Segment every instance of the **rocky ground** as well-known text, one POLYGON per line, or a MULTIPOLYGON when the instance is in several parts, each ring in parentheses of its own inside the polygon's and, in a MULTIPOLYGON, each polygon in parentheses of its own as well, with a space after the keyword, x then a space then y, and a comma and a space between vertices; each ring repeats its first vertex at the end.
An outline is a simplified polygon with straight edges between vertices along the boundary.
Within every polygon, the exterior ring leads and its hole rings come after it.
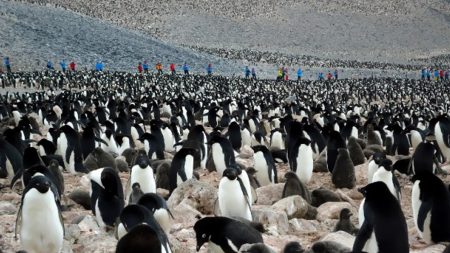
MULTIPOLYGON (((357 187, 353 189, 336 189, 331 181, 330 173, 314 173, 312 180, 308 185, 309 191, 322 187, 333 191, 340 196, 343 202, 327 202, 317 208, 317 215, 315 219, 307 219, 304 200, 297 196, 281 200, 284 174, 289 170, 287 165, 278 165, 278 176, 281 183, 260 188, 256 190, 258 198, 252 208, 255 220, 263 223, 266 230, 263 236, 265 243, 273 248, 276 252, 280 252, 285 244, 290 241, 298 241, 305 247, 309 247, 317 240, 331 240, 339 242, 351 247, 355 237, 344 232, 331 233, 338 219, 339 212, 343 208, 348 208, 353 212, 352 222, 357 225, 357 212, 362 196, 356 189, 367 183, 366 177, 367 163, 355 167, 357 182, 357 187)), ((179 187, 170 198, 168 203, 175 217, 169 238, 175 252, 195 252, 195 234, 192 228, 198 216, 212 215, 215 211, 215 201, 217 194, 218 178, 215 172, 200 171, 200 182, 193 180, 188 181, 179 187)), ((114 237, 112 231, 107 232, 100 229, 90 211, 84 209, 66 197, 75 190, 88 190, 87 186, 79 175, 72 175, 65 173, 65 197, 63 201, 65 208, 63 212, 65 231, 64 252, 114 252, 117 241, 114 237)), ((10 189, 7 180, 1 178, 0 211, 0 252, 15 252, 21 249, 19 241, 14 239, 16 213, 20 205, 21 191, 20 186, 10 189)), ((426 246, 418 239, 412 216, 410 197, 412 186, 407 176, 397 175, 402 186, 402 208, 408 223, 411 252, 441 252, 446 247, 442 245, 426 246)), ((238 160, 241 164, 251 165, 251 159, 246 158, 251 152, 243 152, 238 160)), ((124 186, 128 178, 128 173, 121 173, 120 176, 124 186)), ((450 176, 440 177, 446 182, 450 182, 450 176)), ((208 252, 204 246, 200 252, 208 252)))

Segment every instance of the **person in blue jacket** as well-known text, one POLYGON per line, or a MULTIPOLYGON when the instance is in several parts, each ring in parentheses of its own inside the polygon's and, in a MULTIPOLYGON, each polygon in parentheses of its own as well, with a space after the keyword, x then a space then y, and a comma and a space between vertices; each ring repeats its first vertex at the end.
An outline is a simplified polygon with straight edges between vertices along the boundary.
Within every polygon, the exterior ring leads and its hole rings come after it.
POLYGON ((48 60, 47 65, 47 69, 49 70, 53 70, 54 69, 53 64, 50 60, 48 60))
POLYGON ((210 75, 212 75, 213 69, 212 70, 212 65, 210 64, 209 63, 207 67, 206 71, 207 69, 207 74, 210 75))
POLYGON ((245 78, 249 78, 251 73, 251 72, 248 66, 245 66, 244 73, 245 71, 245 78))
POLYGON ((251 70, 252 78, 252 79, 256 80, 257 79, 256 75, 256 71, 254 67, 253 66, 251 70))
POLYGON ((189 75, 189 67, 187 63, 185 62, 183 65, 183 70, 185 75, 189 75))
POLYGON ((66 60, 62 60, 60 63, 60 65, 62 72, 66 72, 67 66, 66 62, 64 61, 66 60))
POLYGON ((147 73, 149 69, 149 66, 146 60, 145 60, 143 64, 142 65, 144 73, 147 73))
POLYGON ((104 65, 102 62, 103 61, 97 61, 95 68, 96 68, 96 71, 103 71, 104 65))
POLYGON ((424 80, 426 79, 426 69, 424 68, 422 68, 421 73, 421 79, 424 80))
POLYGON ((11 66, 9 57, 4 57, 4 64, 6 68, 8 74, 9 73, 11 72, 11 66))
POLYGON ((339 79, 338 78, 338 70, 336 69, 335 68, 334 75, 335 80, 339 79))
POLYGON ((324 73, 323 72, 319 72, 318 79, 319 80, 321 81, 324 80, 324 73))
POLYGON ((301 68, 298 68, 297 72, 297 76, 298 80, 301 80, 303 75, 303 72, 301 68))

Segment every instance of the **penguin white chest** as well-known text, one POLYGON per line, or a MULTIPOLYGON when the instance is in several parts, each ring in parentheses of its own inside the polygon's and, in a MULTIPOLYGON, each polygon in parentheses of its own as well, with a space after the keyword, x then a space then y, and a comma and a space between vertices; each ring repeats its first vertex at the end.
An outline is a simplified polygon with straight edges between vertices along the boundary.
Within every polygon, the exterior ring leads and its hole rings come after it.
POLYGON ((22 219, 22 225, 20 230, 21 242, 23 248, 28 252, 44 253, 45 252, 55 253, 61 250, 63 243, 63 227, 60 221, 59 212, 58 208, 55 202, 53 193, 50 190, 43 194, 35 189, 31 189, 26 194, 23 201, 22 211, 21 215, 22 219))
POLYGON ((296 157, 297 163, 296 174, 303 183, 307 184, 310 180, 312 176, 313 168, 313 153, 311 147, 308 145, 303 145, 303 144, 299 147, 297 159, 296 157))
POLYGON ((377 164, 376 164, 374 160, 371 160, 368 165, 368 171, 367 175, 368 179, 368 183, 372 183, 373 180, 373 176, 378 169, 379 168, 377 164))
POLYGON ((450 148, 445 145, 444 138, 440 125, 439 121, 435 126, 434 130, 437 143, 445 158, 448 160, 450 159, 450 148))
POLYGON ((223 173, 226 168, 225 157, 225 155, 221 146, 219 143, 214 143, 212 146, 212 155, 214 163, 215 166, 219 177, 222 177, 223 173))
POLYGON ((131 175, 131 180, 130 187, 135 183, 139 183, 142 191, 144 193, 156 193, 156 185, 152 168, 148 166, 147 167, 143 169, 138 166, 134 166, 131 175))
POLYGON ((155 218, 161 227, 167 235, 170 233, 170 229, 172 222, 171 223, 171 218, 167 210, 162 208, 155 210, 154 215, 155 218))
MULTIPOLYGON (((185 160, 184 166, 182 169, 184 170, 187 180, 191 179, 193 177, 194 163, 194 159, 192 155, 186 155, 185 160)), ((183 182, 182 178, 178 175, 177 176, 177 185, 181 184, 183 182)))
POLYGON ((172 131, 167 127, 161 130, 163 137, 164 141, 165 151, 170 152, 172 152, 174 149, 175 140, 172 131))
POLYGON ((264 152, 258 152, 254 154, 254 167, 256 171, 256 177, 261 185, 262 186, 264 186, 269 184, 273 181, 269 177, 269 173, 268 169, 269 169, 263 153, 264 152))
POLYGON ((419 132, 414 130, 412 131, 411 132, 411 145, 414 150, 416 149, 418 145, 422 142, 422 138, 419 132))
POLYGON ((274 150, 281 150, 285 149, 285 146, 283 141, 282 134, 280 132, 276 132, 274 133, 273 133, 271 141, 271 149, 274 150))
POLYGON ((221 179, 219 184, 218 197, 219 207, 222 215, 226 217, 241 217, 250 220, 252 220, 251 212, 249 208, 244 195, 237 180, 230 180, 225 177, 221 179))
POLYGON ((251 146, 252 138, 250 132, 246 129, 245 129, 241 131, 242 145, 243 146, 248 145, 246 146, 251 146))
POLYGON ((380 168, 374 175, 373 177, 373 181, 371 182, 376 182, 381 181, 379 182, 384 182, 387 186, 392 195, 398 199, 399 199, 399 197, 396 189, 394 186, 393 181, 393 177, 392 172, 388 171, 387 172, 384 168, 380 168))

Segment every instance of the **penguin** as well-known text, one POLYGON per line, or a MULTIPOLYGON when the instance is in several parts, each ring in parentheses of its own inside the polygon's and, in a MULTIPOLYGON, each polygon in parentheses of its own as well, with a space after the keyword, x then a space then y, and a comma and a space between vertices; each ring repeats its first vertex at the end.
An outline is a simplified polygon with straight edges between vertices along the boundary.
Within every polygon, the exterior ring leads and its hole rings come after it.
POLYGON ((237 220, 225 217, 204 217, 196 222, 194 226, 194 230, 196 234, 197 245, 196 249, 198 252, 205 243, 208 243, 209 251, 212 252, 219 252, 228 253, 233 252, 237 253, 242 245, 246 244, 263 243, 263 239, 259 231, 248 225, 237 220))
POLYGON ((361 147, 357 141, 357 139, 352 136, 350 136, 347 146, 350 154, 350 156, 354 166, 360 165, 365 163, 365 157, 363 151, 361 147))
POLYGON ((151 252, 158 253, 162 252, 161 242, 156 231, 146 224, 139 224, 134 227, 125 235, 121 238, 119 240, 116 247, 116 253, 134 253, 151 252))
POLYGON ((406 221, 399 202, 390 192, 386 185, 382 182, 374 182, 358 190, 365 196, 364 211, 364 220, 355 240, 352 251, 355 252, 362 252, 366 244, 371 246, 364 250, 368 252, 384 252, 409 253, 408 231, 406 221), (376 240, 372 243, 368 241, 376 240))
POLYGON ((110 129, 106 129, 104 133, 101 136, 102 143, 101 141, 100 146, 100 147, 107 152, 112 154, 115 157, 119 156, 120 154, 119 148, 117 143, 114 137, 114 134, 112 130, 110 129))
POLYGON ((384 182, 390 191, 393 195, 395 197, 400 201, 401 197, 401 190, 400 185, 395 175, 392 171, 392 163, 390 160, 386 159, 380 163, 379 169, 374 173, 374 174, 372 182, 376 182, 379 181, 384 182))
POLYGON ((373 124, 369 124, 367 127, 367 145, 381 145, 383 144, 383 140, 379 131, 375 130, 373 124))
POLYGON ((144 145, 145 150, 147 153, 149 158, 153 160, 153 159, 157 159, 162 160, 165 158, 164 151, 164 143, 161 136, 161 140, 158 139, 155 135, 147 133, 144 133, 138 140, 142 142, 144 145))
POLYGON ((62 250, 64 237, 64 224, 62 218, 60 205, 55 199, 56 192, 51 189, 52 182, 46 177, 42 175, 37 175, 31 179, 23 193, 20 207, 16 221, 16 236, 18 230, 20 234, 21 247, 27 252, 40 253, 57 253, 62 250))
POLYGON ((426 142, 421 142, 416 148, 412 156, 411 169, 410 167, 411 172, 407 174, 419 174, 423 172, 426 172, 435 173, 434 163, 438 164, 437 163, 435 159, 436 148, 435 147, 432 143, 426 142))
MULTIPOLYGON (((154 231, 160 243, 160 252, 165 253, 171 253, 172 251, 170 247, 169 241, 166 234, 161 228, 155 219, 150 210, 145 207, 141 205, 127 205, 122 211, 119 218, 120 222, 118 226, 118 234, 119 242, 123 238, 137 226, 144 224, 150 228, 154 231)), ((141 241, 138 245, 142 243, 141 241)))
POLYGON ((266 143, 266 139, 264 135, 260 132, 256 132, 252 134, 251 144, 252 148, 253 146, 264 145, 265 147, 266 143))
POLYGON ((450 159, 450 140, 449 142, 450 136, 450 119, 447 117, 442 116, 437 118, 430 121, 430 127, 436 138, 439 148, 441 151, 443 156, 445 157, 446 163, 449 163, 450 159))
POLYGON ((289 151, 290 155, 289 156, 292 160, 289 161, 291 166, 290 165, 291 170, 295 172, 302 183, 307 184, 310 180, 312 176, 314 163, 313 156, 313 152, 311 146, 311 142, 306 138, 301 137, 297 139, 296 143, 291 147, 289 151))
POLYGON ((338 202, 342 201, 340 197, 334 192, 324 188, 320 188, 313 190, 311 193, 311 205, 315 207, 318 207, 324 203, 329 202, 338 202))
POLYGON ((231 143, 233 148, 236 152, 240 152, 240 150, 242 146, 242 140, 241 129, 239 125, 236 121, 232 121, 229 125, 228 127, 227 136, 231 143))
POLYGON ((276 253, 273 250, 263 243, 257 243, 253 244, 245 244, 240 247, 239 252, 246 253, 276 253))
POLYGON ((270 148, 272 151, 283 150, 285 149, 285 144, 283 134, 279 128, 278 128, 271 130, 270 141, 270 148))
POLYGON ((338 148, 338 155, 335 162, 334 167, 332 171, 332 181, 334 185, 338 188, 347 188, 351 189, 356 186, 356 181, 355 170, 348 151, 346 148, 338 148))
POLYGON ((167 123, 163 123, 161 127, 161 133, 163 137, 164 145, 164 150, 167 152, 173 152, 174 150, 175 138, 173 133, 170 127, 167 123))
POLYGON ((409 155, 409 142, 408 138, 405 133, 402 129, 398 124, 394 123, 388 127, 388 130, 391 130, 393 134, 393 140, 392 153, 395 155, 409 155))
POLYGON ((252 202, 249 195, 252 194, 246 188, 243 183, 241 178, 239 178, 238 170, 234 168, 228 168, 223 172, 223 176, 219 183, 218 194, 218 202, 221 215, 227 217, 241 217, 251 221, 252 220, 251 206, 252 202))
POLYGON ((199 156, 197 150, 190 148, 182 148, 177 152, 172 160, 169 177, 170 183, 170 193, 172 193, 178 185, 187 180, 193 178, 193 175, 195 167, 195 162, 199 160, 199 156))
POLYGON ((291 171, 288 171, 285 175, 286 182, 283 188, 282 198, 284 198, 295 195, 299 195, 305 200, 309 203, 311 203, 311 194, 305 184, 302 183, 298 177, 297 174, 291 171))
POLYGON ((216 169, 219 176, 222 176, 225 170, 232 165, 236 164, 235 159, 234 151, 231 144, 229 140, 221 136, 217 135, 212 135, 210 141, 212 157, 216 169))
POLYGON ((333 241, 318 241, 313 244, 309 253, 349 253, 351 250, 345 246, 340 243, 333 241))
POLYGON ((64 182, 64 178, 62 172, 59 167, 59 163, 58 161, 53 159, 53 160, 50 161, 48 167, 49 171, 53 174, 55 180, 55 184, 58 188, 60 193, 63 194, 65 190, 64 182))
POLYGON ((284 247, 282 253, 304 253, 305 251, 303 247, 297 242, 295 241, 294 241, 287 243, 284 247))
POLYGON ((143 191, 142 191, 139 183, 137 182, 131 186, 131 192, 129 196, 128 203, 129 204, 136 204, 139 199, 140 199, 142 195, 144 195, 143 191))
POLYGON ((156 187, 159 188, 165 189, 169 191, 170 189, 170 174, 171 162, 169 161, 163 161, 157 166, 156 171, 156 187))
POLYGON ((61 133, 57 141, 57 148, 58 152, 63 158, 66 169, 71 173, 74 174, 81 172, 87 172, 83 165, 83 159, 81 147, 78 134, 73 128, 68 125, 66 125, 60 128, 61 133))
POLYGON ((435 175, 428 171, 424 171, 412 177, 413 185, 411 198, 413 214, 415 226, 421 238, 427 243, 437 243, 446 241, 450 241, 450 201, 449 203, 450 194, 445 184, 435 175))
POLYGON ((117 164, 115 159, 113 155, 109 153, 104 151, 101 147, 96 147, 88 156, 85 160, 83 164, 83 165, 86 169, 90 171, 98 169, 98 168, 109 167, 114 168, 112 169, 117 170, 117 164))
POLYGON ((350 219, 350 218, 352 215, 351 211, 347 208, 344 208, 340 211, 339 220, 335 226, 334 230, 332 231, 342 231, 346 232, 350 234, 355 234, 359 231, 358 230, 353 224, 350 219))
POLYGON ((129 203, 129 198, 132 191, 132 187, 135 183, 139 183, 140 188, 143 193, 156 193, 156 183, 153 170, 150 165, 150 161, 148 157, 141 151, 135 159, 135 165, 132 167, 128 185, 127 194, 127 199, 129 203))
POLYGON ((278 183, 277 176, 277 170, 272 156, 269 150, 266 146, 259 145, 253 147, 254 153, 253 158, 254 164, 254 168, 256 171, 255 175, 257 179, 261 186, 265 186, 271 184, 278 183))
POLYGON ((328 138, 327 147, 327 161, 328 169, 332 174, 339 153, 338 149, 341 148, 346 148, 346 144, 339 132, 335 131, 331 131, 328 138))
POLYGON ((113 227, 117 217, 119 216, 124 206, 123 188, 118 173, 113 169, 108 167, 99 169, 89 172, 88 176, 90 180, 91 184, 90 197, 91 195, 91 206, 93 214, 96 216, 96 220, 100 227, 113 227))
POLYGON ((170 234, 170 229, 174 218, 172 214, 167 205, 166 201, 159 195, 155 193, 147 193, 141 196, 137 202, 137 204, 146 207, 151 212, 158 223, 166 234, 170 234))
POLYGON ((206 164, 208 160, 208 155, 209 151, 208 146, 208 136, 203 126, 201 125, 197 125, 192 127, 188 134, 187 139, 185 143, 194 143, 190 146, 186 146, 188 147, 195 148, 200 151, 200 165, 202 169, 206 169, 206 164))
POLYGON ((12 179, 16 173, 23 169, 23 158, 21 153, 12 145, 4 139, 2 135, 0 135, 0 177, 5 178, 12 179))
POLYGON ((368 165, 368 171, 367 175, 368 179, 368 183, 372 183, 373 180, 373 176, 378 169, 382 161, 383 161, 386 159, 386 155, 384 153, 380 152, 375 152, 372 156, 372 158, 368 165))

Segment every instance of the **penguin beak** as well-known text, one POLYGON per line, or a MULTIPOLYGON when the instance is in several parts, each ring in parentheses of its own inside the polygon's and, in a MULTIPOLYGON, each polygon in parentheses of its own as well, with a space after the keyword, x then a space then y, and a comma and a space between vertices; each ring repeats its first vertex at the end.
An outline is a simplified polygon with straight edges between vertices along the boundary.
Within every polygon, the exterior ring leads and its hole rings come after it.
POLYGON ((200 249, 202 245, 197 245, 196 249, 197 253, 200 249))

